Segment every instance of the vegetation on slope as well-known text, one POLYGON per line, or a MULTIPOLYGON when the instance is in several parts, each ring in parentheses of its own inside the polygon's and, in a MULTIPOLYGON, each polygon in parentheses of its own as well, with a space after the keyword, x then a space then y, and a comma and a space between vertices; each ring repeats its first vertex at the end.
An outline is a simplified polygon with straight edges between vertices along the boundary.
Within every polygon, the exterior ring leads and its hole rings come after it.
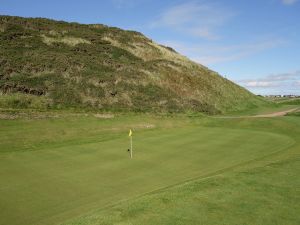
POLYGON ((0 107, 25 108, 84 108, 102 110, 163 111, 175 112, 190 111, 197 111, 212 114, 221 112, 242 110, 255 107, 266 103, 260 98, 255 96, 249 92, 205 67, 195 63, 177 53, 173 49, 159 45, 137 32, 123 30, 102 25, 84 25, 38 18, 34 19, 5 16, 0 16, 0 92, 6 97, 0 96, 0 107))

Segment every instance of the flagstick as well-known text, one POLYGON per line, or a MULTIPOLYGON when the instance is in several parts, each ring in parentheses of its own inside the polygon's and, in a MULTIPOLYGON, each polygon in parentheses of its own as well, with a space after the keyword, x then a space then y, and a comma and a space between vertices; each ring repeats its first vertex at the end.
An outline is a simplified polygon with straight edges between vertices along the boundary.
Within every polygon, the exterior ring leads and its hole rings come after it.
POLYGON ((131 147, 130 150, 130 154, 131 160, 133 158, 133 154, 132 143, 132 136, 130 136, 130 143, 131 147))

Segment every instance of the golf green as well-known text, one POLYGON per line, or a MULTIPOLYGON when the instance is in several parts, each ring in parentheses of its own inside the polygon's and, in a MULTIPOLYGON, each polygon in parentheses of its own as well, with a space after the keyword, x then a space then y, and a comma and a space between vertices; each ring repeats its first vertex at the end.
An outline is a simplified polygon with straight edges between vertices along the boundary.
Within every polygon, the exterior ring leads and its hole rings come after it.
MULTIPOLYGON (((6 148, 0 155, 0 224, 23 224, 55 224, 82 215, 92 210, 114 205, 123 200, 130 199, 157 190, 200 177, 205 177, 258 158, 283 150, 292 145, 294 141, 288 136, 266 132, 243 129, 216 128, 192 125, 164 128, 138 129, 133 132, 133 159, 130 159, 127 151, 129 143, 127 129, 117 130, 113 135, 109 133, 109 138, 105 138, 105 129, 99 132, 99 141, 97 141, 97 131, 92 138, 82 142, 71 141, 57 145, 54 141, 48 142, 39 148, 34 145, 34 137, 24 147, 25 151, 19 150, 10 151, 8 143, 18 147, 18 143, 13 143, 13 137, 6 135, 18 130, 18 123, 22 123, 22 128, 27 131, 23 135, 35 134, 37 140, 40 127, 17 121, 5 121, 6 134, 1 127, 1 136, 6 144, 1 146, 6 148), (30 148, 30 144, 35 147, 33 152, 30 148)), ((22 139, 15 139, 22 147, 22 139)), ((93 130, 93 123, 87 123, 87 130, 90 125, 93 130)), ((55 131, 55 120, 51 126, 55 131)), ((118 122, 114 122, 113 126, 118 127, 118 122)), ((80 122, 80 126, 84 126, 84 122, 80 122)), ((69 126, 77 126, 72 122, 69 126)), ((160 124, 159 119, 155 123, 160 124)), ((81 134, 77 134, 79 140, 81 134)), ((119 123, 121 128, 123 122, 119 123)))

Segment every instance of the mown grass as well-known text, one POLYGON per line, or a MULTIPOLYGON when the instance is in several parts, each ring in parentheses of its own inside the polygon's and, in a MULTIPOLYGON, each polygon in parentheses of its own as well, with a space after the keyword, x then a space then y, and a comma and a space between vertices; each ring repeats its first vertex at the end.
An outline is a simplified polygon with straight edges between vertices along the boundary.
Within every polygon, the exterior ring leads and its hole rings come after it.
POLYGON ((278 224, 299 224, 300 218, 298 213, 300 209, 299 202, 299 171, 299 154, 295 155, 290 151, 290 159, 278 162, 270 163, 266 166, 234 173, 227 173, 209 178, 192 182, 154 194, 148 195, 139 199, 126 202, 118 205, 69 222, 63 224, 85 224, 91 225, 98 224, 164 224, 176 225, 195 224, 218 224, 229 225, 250 224, 248 225, 259 224, 269 225, 278 224))
POLYGON ((298 116, 299 118, 300 114, 300 111, 299 110, 294 112, 288 113, 288 116, 298 116))
POLYGON ((253 119, 233 119, 221 121, 204 121, 206 127, 217 126, 265 131, 270 130, 276 133, 287 134, 295 140, 296 144, 284 150, 249 162, 210 176, 206 178, 201 178, 146 195, 140 198, 119 203, 112 207, 105 208, 74 219, 63 224, 72 225, 83 224, 87 225, 116 224, 174 224, 178 225, 189 224, 220 224, 225 225, 252 224, 295 224, 299 224, 300 220, 299 212, 300 208, 299 195, 300 150, 299 152, 300 141, 299 118, 292 117, 265 119, 267 118, 253 119))
POLYGON ((219 119, 200 117, 196 115, 147 115, 143 114, 131 115, 118 115, 110 119, 98 119, 91 114, 61 115, 59 118, 0 120, 0 161, 0 179, 1 185, 0 194, 0 224, 54 224, 73 219, 69 224, 211 224, 248 224, 260 224, 258 218, 262 217, 264 222, 272 221, 280 224, 285 219, 289 225, 298 219, 295 213, 299 206, 291 208, 290 196, 294 195, 297 184, 297 174, 292 172, 299 169, 295 161, 280 169, 283 164, 279 163, 278 169, 268 171, 268 167, 254 167, 259 162, 264 166, 274 162, 270 155, 284 154, 277 161, 290 156, 282 153, 291 152, 291 156, 296 156, 299 145, 299 119, 295 117, 265 119, 261 118, 245 119, 219 119), (134 159, 130 160, 127 151, 129 142, 127 134, 129 128, 134 129, 134 159), (279 178, 270 187, 275 175, 279 178), (203 184, 203 178, 215 175, 219 176, 205 179, 203 184), (155 194, 145 194, 156 190, 155 194), (251 216, 250 211, 257 213, 251 216), (266 180, 266 186, 261 185, 266 180))

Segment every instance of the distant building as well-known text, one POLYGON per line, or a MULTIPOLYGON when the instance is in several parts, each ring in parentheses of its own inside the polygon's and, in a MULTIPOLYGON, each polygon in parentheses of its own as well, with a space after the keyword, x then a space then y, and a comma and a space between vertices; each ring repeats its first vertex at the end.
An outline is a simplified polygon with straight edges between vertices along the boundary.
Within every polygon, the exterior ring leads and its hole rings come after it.
POLYGON ((300 95, 266 95, 263 97, 274 98, 300 98, 300 95))
POLYGON ((299 95, 283 95, 283 97, 288 98, 296 98, 300 97, 299 95))

